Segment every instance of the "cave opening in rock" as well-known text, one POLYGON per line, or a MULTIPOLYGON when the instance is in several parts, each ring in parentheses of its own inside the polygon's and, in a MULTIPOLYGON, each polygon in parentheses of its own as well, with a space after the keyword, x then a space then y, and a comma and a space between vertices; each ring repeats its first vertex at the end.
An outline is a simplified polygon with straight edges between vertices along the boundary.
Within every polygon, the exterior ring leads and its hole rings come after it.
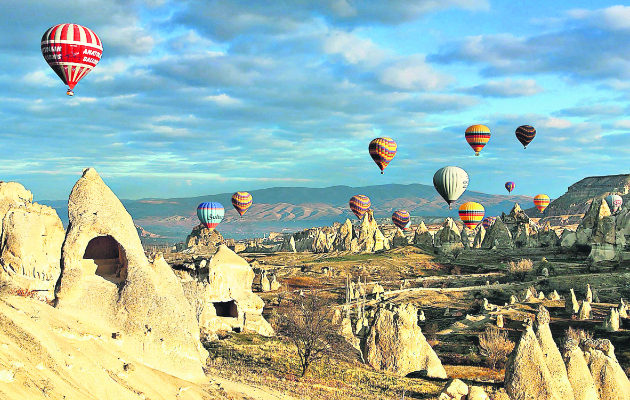
POLYGON ((84 253, 83 260, 84 267, 94 270, 95 274, 115 283, 119 283, 126 279, 127 271, 127 259, 126 254, 122 246, 110 235, 96 236, 89 242, 84 253))
POLYGON ((213 302, 214 308, 215 306, 216 315, 220 317, 225 317, 238 318, 238 311, 237 306, 234 300, 223 302, 213 302))

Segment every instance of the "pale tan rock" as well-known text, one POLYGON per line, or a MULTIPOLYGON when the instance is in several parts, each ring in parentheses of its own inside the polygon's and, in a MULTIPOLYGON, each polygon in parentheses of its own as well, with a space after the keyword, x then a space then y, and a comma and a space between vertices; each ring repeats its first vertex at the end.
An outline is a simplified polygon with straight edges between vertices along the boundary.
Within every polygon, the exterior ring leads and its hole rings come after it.
POLYGON ((199 224, 193 228, 192 232, 187 237, 185 243, 186 247, 190 249, 191 248, 197 251, 210 253, 214 253, 219 245, 225 243, 225 241, 217 229, 210 229, 201 224, 199 224))
POLYGON ((422 246, 427 247, 432 247, 434 244, 434 237, 432 233, 428 229, 422 221, 415 232, 413 240, 414 245, 422 246))
POLYGON ((276 291, 280 289, 281 285, 277 280, 277 279, 276 275, 273 275, 270 284, 270 290, 272 291, 276 291))
POLYGON ((384 236, 380 230, 376 221, 374 218, 372 210, 368 210, 364 216, 357 236, 358 251, 370 253, 382 250, 386 250, 390 248, 389 241, 384 236))
POLYGON ((407 238, 400 228, 397 228, 394 236, 392 240, 392 248, 403 247, 408 246, 409 242, 407 238))
POLYGON ((489 397, 485 391, 482 387, 474 386, 470 386, 468 395, 467 400, 489 400, 489 397))
POLYGON ((610 312, 607 317, 604 323, 604 328, 609 332, 615 332, 619 330, 620 324, 620 318, 618 312, 615 308, 611 308, 610 312))
POLYGON ((11 205, 2 218, 2 234, 0 240, 0 279, 18 288, 29 291, 34 291, 39 299, 46 300, 54 299, 55 286, 61 272, 60 264, 61 254, 61 249, 65 236, 65 232, 62 223, 54 209, 34 203, 19 206, 11 205))
POLYGON ((510 249, 514 247, 514 244, 512 240, 512 236, 509 230, 503 222, 501 218, 497 218, 494 224, 490 226, 486 233, 481 248, 486 249, 490 249, 494 248, 499 249, 510 249))
POLYGON ((540 300, 544 300, 545 298, 544 292, 543 291, 539 291, 538 294, 538 299, 540 300))
POLYGON ((539 306, 539 311, 537 315, 537 329, 536 334, 542 354, 552 378, 551 382, 559 399, 566 400, 574 400, 574 395, 571 384, 568 378, 567 371, 562 356, 553 339, 549 325, 550 317, 548 310, 544 306, 539 306))
POLYGON ((22 185, 16 182, 0 182, 0 220, 3 219, 6 214, 11 207, 15 207, 26 206, 32 203, 33 197, 32 193, 22 185))
POLYGON ((524 331, 518 344, 512 353, 506 366, 505 379, 505 388, 511 400, 530 400, 534 399, 547 400, 561 400, 553 383, 553 378, 549 370, 538 341, 530 323, 528 323, 524 331))
POLYGON ((630 394, 630 383, 626 375, 617 360, 614 354, 614 348, 608 339, 592 340, 586 339, 580 343, 585 353, 585 357, 599 395, 600 399, 604 400, 627 400, 630 394))
POLYGON ((468 387, 465 383, 458 379, 452 379, 446 384, 438 398, 440 400, 463 400, 467 399, 469 391, 468 387))
POLYGON ((391 372, 403 376, 415 371, 425 371, 429 377, 446 379, 447 375, 439 359, 424 337, 417 323, 417 309, 411 303, 397 307, 393 312, 382 307, 378 309, 366 339, 363 352, 366 362, 374 368, 379 370, 391 372))
POLYGON ((267 276, 266 272, 263 271, 261 278, 261 291, 263 292, 267 292, 271 290, 271 287, 270 282, 267 276))
POLYGON ((358 250, 352 247, 352 243, 354 232, 353 226, 350 220, 346 218, 346 221, 340 226, 334 241, 333 244, 333 249, 336 251, 350 251, 354 252, 358 250))
POLYGON ((524 301, 530 300, 533 296, 533 294, 529 287, 528 289, 527 287, 524 297, 524 301))
POLYGON ((496 320, 496 326, 500 328, 503 328, 504 326, 504 318, 502 314, 498 314, 496 320))
POLYGON ((479 225, 479 226, 476 233, 474 238, 472 247, 476 249, 482 248, 481 247, 486 234, 486 230, 483 225, 479 225))
POLYGON ((62 271, 56 294, 58 309, 85 323, 98 325, 122 334, 130 351, 147 365, 179 377, 190 380, 200 380, 205 379, 201 366, 208 354, 199 341, 199 327, 192 308, 184 295, 181 283, 163 258, 157 257, 151 266, 145 255, 132 219, 113 192, 105 184, 93 168, 88 168, 73 188, 68 201, 69 224, 62 250, 62 271))
POLYGON ((560 238, 560 245, 563 247, 567 247, 565 248, 572 247, 577 241, 577 237, 576 232, 569 229, 565 228, 562 233, 561 237, 560 238))
POLYGON ((445 220, 441 227, 434 236, 434 244, 443 254, 449 254, 463 247, 461 240, 461 232, 453 220, 450 217, 445 219, 445 220))
POLYGON ((199 322, 203 329, 210 332, 216 332, 220 330, 243 330, 252 331, 265 336, 273 335, 273 329, 262 316, 264 301, 251 290, 254 273, 247 261, 222 244, 209 261, 207 275, 200 275, 199 278, 204 284, 203 298, 205 302, 204 310, 200 318, 199 322))
POLYGON ((279 251, 282 252, 290 252, 294 253, 297 251, 296 248, 296 244, 293 235, 286 235, 284 239, 279 251))
POLYGON ((512 295, 510 297, 510 303, 508 304, 514 304, 519 302, 518 298, 516 296, 512 295))
POLYGON ((600 400, 594 382, 583 353, 576 340, 569 338, 565 342, 563 353, 569 381, 573 390, 575 400, 600 400))
POLYGON ((470 229, 466 226, 464 225, 460 232, 461 242, 464 248, 468 249, 472 248, 474 239, 476 233, 475 231, 470 229))
POLYGON ((591 319, 591 307, 589 302, 587 301, 582 301, 578 312, 578 318, 581 320, 586 320, 591 319))
POLYGON ((593 301, 593 295, 592 291, 590 287, 590 284, 587 284, 586 297, 586 301, 590 303, 594 302, 593 301))
POLYGON ((561 300, 561 298, 560 296, 556 290, 555 290, 549 295, 548 299, 556 301, 561 300))
POLYGON ((579 304, 577 300, 573 289, 571 287, 570 292, 570 299, 565 300, 565 309, 568 313, 573 314, 577 314, 579 311, 579 304))
POLYGON ((354 335, 350 318, 343 318, 340 323, 340 329, 339 334, 351 345, 358 350, 360 349, 360 339, 354 335))

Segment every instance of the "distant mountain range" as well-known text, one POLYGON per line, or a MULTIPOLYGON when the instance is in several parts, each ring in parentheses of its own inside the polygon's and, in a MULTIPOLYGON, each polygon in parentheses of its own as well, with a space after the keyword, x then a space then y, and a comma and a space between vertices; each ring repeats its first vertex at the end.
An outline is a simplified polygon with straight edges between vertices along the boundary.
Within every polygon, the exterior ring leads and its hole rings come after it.
MULTIPOLYGON (((324 188, 282 187, 251 191, 254 203, 241 219, 230 203, 233 192, 186 198, 121 200, 136 223, 150 233, 161 236, 143 239, 148 241, 173 243, 184 240, 198 222, 195 209, 203 201, 213 201, 221 203, 226 209, 225 218, 217 228, 224 237, 237 239, 259 237, 271 231, 293 232, 310 227, 332 225, 335 221, 342 222, 346 219, 357 220, 348 207, 348 201, 354 194, 365 194, 371 199, 372 207, 377 218, 390 218, 394 210, 404 209, 410 212, 414 220, 443 218, 449 216, 457 219, 459 206, 468 201, 475 201, 484 205, 487 215, 495 216, 511 210, 515 202, 525 205, 531 204, 533 197, 513 195, 492 195, 468 190, 450 210, 432 186, 419 184, 402 185, 397 184, 361 187, 337 186, 324 188)), ((66 227, 68 222, 67 201, 45 201, 37 201, 55 208, 66 227)))

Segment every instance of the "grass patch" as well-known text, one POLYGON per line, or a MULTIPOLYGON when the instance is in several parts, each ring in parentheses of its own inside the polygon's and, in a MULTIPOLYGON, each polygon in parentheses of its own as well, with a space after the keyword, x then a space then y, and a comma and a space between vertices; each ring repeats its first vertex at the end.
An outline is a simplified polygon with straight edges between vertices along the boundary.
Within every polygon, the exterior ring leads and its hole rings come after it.
POLYGON ((298 380, 300 369, 293 346, 277 338, 267 338, 252 334, 235 334, 224 340, 210 342, 205 345, 210 354, 207 363, 207 372, 228 379, 255 385, 264 385, 301 399, 400 399, 404 390, 406 398, 417 399, 429 399, 436 398, 444 384, 420 379, 404 378, 370 369, 360 362, 357 354, 342 354, 311 366, 306 377, 298 380))

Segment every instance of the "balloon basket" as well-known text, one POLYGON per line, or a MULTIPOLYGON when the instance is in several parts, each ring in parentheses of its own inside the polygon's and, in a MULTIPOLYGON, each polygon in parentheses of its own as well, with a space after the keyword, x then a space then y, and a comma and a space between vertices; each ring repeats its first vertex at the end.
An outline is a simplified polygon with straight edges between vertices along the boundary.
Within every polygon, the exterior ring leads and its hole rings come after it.
POLYGON ((480 154, 481 153, 477 152, 476 151, 475 156, 479 156, 480 154))
POLYGON ((72 89, 68 89, 66 93, 69 96, 74 96, 74 93, 72 89))

